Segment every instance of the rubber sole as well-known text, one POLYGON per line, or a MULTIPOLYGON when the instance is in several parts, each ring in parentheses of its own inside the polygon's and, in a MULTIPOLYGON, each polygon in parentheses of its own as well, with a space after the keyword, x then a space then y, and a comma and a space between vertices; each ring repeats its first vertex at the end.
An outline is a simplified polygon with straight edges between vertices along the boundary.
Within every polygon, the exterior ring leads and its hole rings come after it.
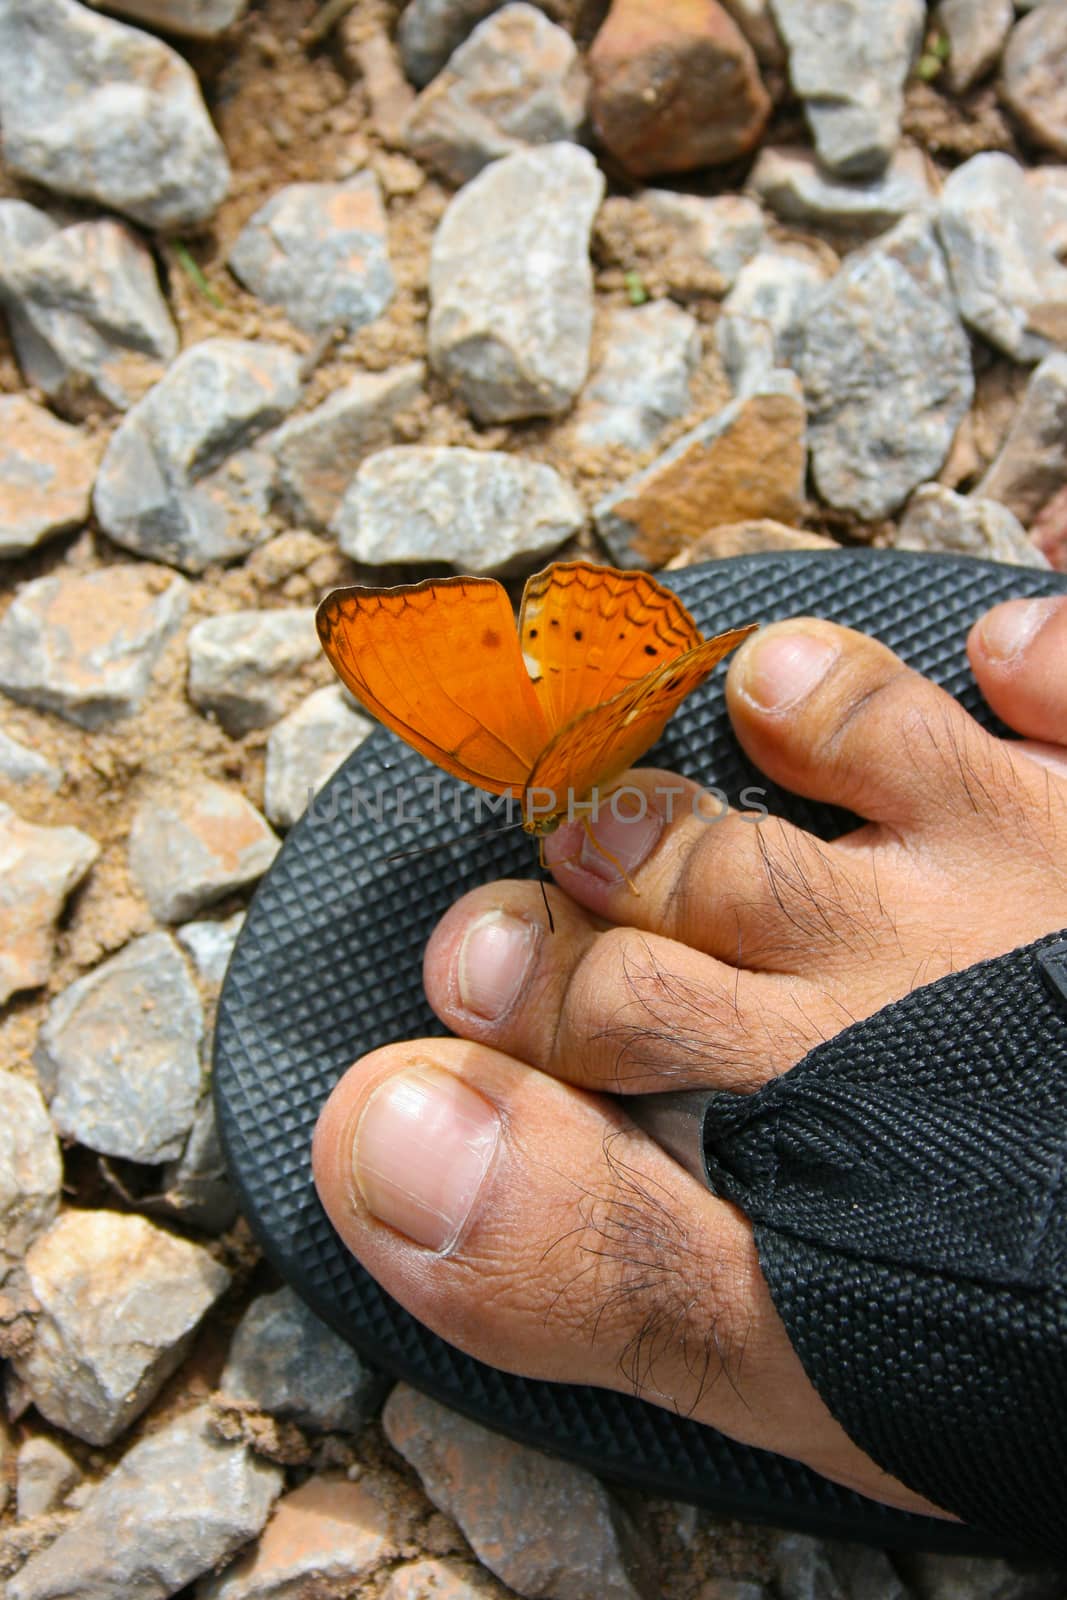
MULTIPOLYGON (((599 1475, 665 1497, 691 1501, 728 1516, 889 1547, 992 1553, 1005 1548, 967 1528, 892 1511, 836 1486, 794 1462, 735 1443, 709 1428, 611 1391, 527 1380, 497 1371, 466 1356, 413 1320, 342 1247, 317 1199, 310 1171, 310 1144, 319 1109, 353 1059, 386 1042, 444 1032, 422 995, 421 958, 428 935, 447 907, 467 889, 500 876, 536 876, 536 853, 521 832, 476 839, 475 792, 446 778, 385 729, 379 729, 348 759, 293 830, 253 900, 224 983, 215 1031, 214 1086, 220 1133, 242 1206, 267 1257, 314 1311, 369 1360, 492 1428, 585 1465, 599 1475), (396 861, 389 856, 429 844, 446 848, 396 861)), ((979 613, 1003 598, 1067 594, 1067 576, 961 558, 849 550, 742 557, 666 575, 705 632, 810 612, 872 634, 960 700, 985 725, 1006 732, 986 709, 969 670, 963 641, 979 613)), ((749 764, 729 729, 720 674, 682 706, 648 760, 736 796, 749 784, 761 787, 770 810, 827 839, 849 826, 848 815, 779 790, 749 764)))

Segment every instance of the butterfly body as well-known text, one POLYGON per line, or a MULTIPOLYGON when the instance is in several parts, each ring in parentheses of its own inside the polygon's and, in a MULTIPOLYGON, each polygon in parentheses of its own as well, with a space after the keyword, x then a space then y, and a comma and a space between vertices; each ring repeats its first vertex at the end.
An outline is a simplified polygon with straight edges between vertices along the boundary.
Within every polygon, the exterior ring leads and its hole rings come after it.
POLYGON ((554 564, 526 583, 517 628, 505 588, 491 578, 453 577, 382 589, 352 587, 331 592, 318 607, 316 622, 324 651, 347 688, 371 713, 444 770, 491 793, 521 799, 525 831, 542 837, 588 805, 591 796, 613 783, 653 745, 676 708, 756 625, 740 628, 705 640, 675 594, 643 572, 625 572, 580 561, 554 564))

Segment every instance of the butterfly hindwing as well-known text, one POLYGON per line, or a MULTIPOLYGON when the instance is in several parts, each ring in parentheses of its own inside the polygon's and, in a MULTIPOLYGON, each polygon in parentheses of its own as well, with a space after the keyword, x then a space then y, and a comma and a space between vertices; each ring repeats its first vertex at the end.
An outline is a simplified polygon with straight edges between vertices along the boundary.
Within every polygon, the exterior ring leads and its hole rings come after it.
POLYGON ((553 735, 582 713, 607 700, 662 665, 699 646, 703 637, 677 597, 645 572, 622 572, 581 562, 557 563, 531 578, 525 586, 519 623, 522 650, 553 735))
POLYGON ((658 739, 668 721, 684 700, 754 628, 755 624, 714 636, 620 691, 610 700, 583 713, 561 730, 544 751, 531 774, 530 786, 554 794, 557 810, 565 811, 570 801, 582 801, 594 787, 604 788, 637 762, 658 739))
POLYGON ((350 588, 333 591, 320 605, 315 618, 323 649, 349 691, 376 717, 431 760, 455 776, 493 793, 521 793, 530 771, 551 734, 523 661, 510 602, 503 587, 493 579, 457 576, 388 589, 350 588))

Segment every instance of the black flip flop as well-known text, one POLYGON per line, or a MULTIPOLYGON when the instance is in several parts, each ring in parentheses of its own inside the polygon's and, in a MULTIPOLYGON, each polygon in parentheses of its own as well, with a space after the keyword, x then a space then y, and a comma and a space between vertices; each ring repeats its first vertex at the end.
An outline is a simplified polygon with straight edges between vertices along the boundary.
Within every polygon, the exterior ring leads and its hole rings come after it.
MULTIPOLYGON (((460 893, 497 877, 536 876, 536 852, 521 831, 477 839, 463 836, 470 792, 441 775, 434 808, 427 762, 382 728, 353 753, 292 832, 253 901, 228 970, 217 1017, 213 1083, 221 1135, 242 1206, 268 1258, 311 1307, 369 1360, 489 1427, 578 1462, 603 1476, 660 1496, 691 1501, 728 1516, 890 1547, 992 1553, 1007 1547, 966 1527, 892 1511, 835 1485, 790 1460, 734 1443, 715 1431, 620 1393, 523 1379, 497 1371, 467 1357, 419 1324, 383 1291, 341 1245, 317 1199, 309 1165, 317 1113, 353 1059, 388 1041, 443 1033, 421 990, 421 955, 431 929, 460 893), (422 779, 424 814, 398 816, 393 797, 422 779), (395 852, 447 841, 446 849, 391 862, 395 852)), ((1005 598, 1067 594, 1067 576, 962 558, 863 550, 740 557, 666 575, 706 634, 748 622, 812 613, 870 633, 955 696, 983 724, 1006 734, 986 707, 969 670, 963 641, 979 613, 1005 598)), ((847 815, 775 788, 746 761, 730 730, 719 676, 685 703, 648 759, 737 796, 746 785, 762 786, 769 808, 825 839, 849 826, 847 815)))

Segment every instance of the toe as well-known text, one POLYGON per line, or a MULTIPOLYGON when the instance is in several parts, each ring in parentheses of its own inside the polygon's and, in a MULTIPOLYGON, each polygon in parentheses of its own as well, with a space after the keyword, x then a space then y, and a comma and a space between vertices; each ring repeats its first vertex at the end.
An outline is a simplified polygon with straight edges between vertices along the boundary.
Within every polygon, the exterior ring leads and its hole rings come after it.
POLYGON ((766 628, 738 653, 727 678, 727 698, 735 731, 752 760, 777 783, 805 796, 841 806, 896 833, 918 833, 928 826, 957 825, 961 816, 971 816, 1004 777, 1001 750, 952 697, 910 669, 887 646, 860 634, 817 619, 797 619, 766 628))
POLYGON ((553 895, 555 931, 548 931, 538 893, 530 883, 502 883, 471 892, 446 914, 430 939, 424 962, 424 986, 433 1009, 453 1032, 494 1047, 570 1083, 601 1092, 637 1094, 704 1087, 750 1091, 791 1066, 844 1021, 833 1001, 800 978, 740 972, 675 940, 628 926, 603 929, 563 896, 553 895))
POLYGON ((1030 751, 1067 775, 1067 597, 1009 601, 992 609, 974 625, 968 640, 968 654, 977 679, 989 705, 1011 729, 1044 748, 1030 751))
POLYGON ((320 1198, 341 1239, 385 1289, 425 1325, 476 1358, 531 1377, 614 1388, 663 1405, 752 1445, 797 1457, 830 1477, 914 1510, 923 1504, 874 1466, 846 1437, 805 1378, 761 1275, 751 1229, 736 1210, 711 1195, 611 1105, 480 1046, 453 1040, 426 1040, 385 1047, 350 1068, 323 1110, 315 1136, 314 1171, 320 1198))

